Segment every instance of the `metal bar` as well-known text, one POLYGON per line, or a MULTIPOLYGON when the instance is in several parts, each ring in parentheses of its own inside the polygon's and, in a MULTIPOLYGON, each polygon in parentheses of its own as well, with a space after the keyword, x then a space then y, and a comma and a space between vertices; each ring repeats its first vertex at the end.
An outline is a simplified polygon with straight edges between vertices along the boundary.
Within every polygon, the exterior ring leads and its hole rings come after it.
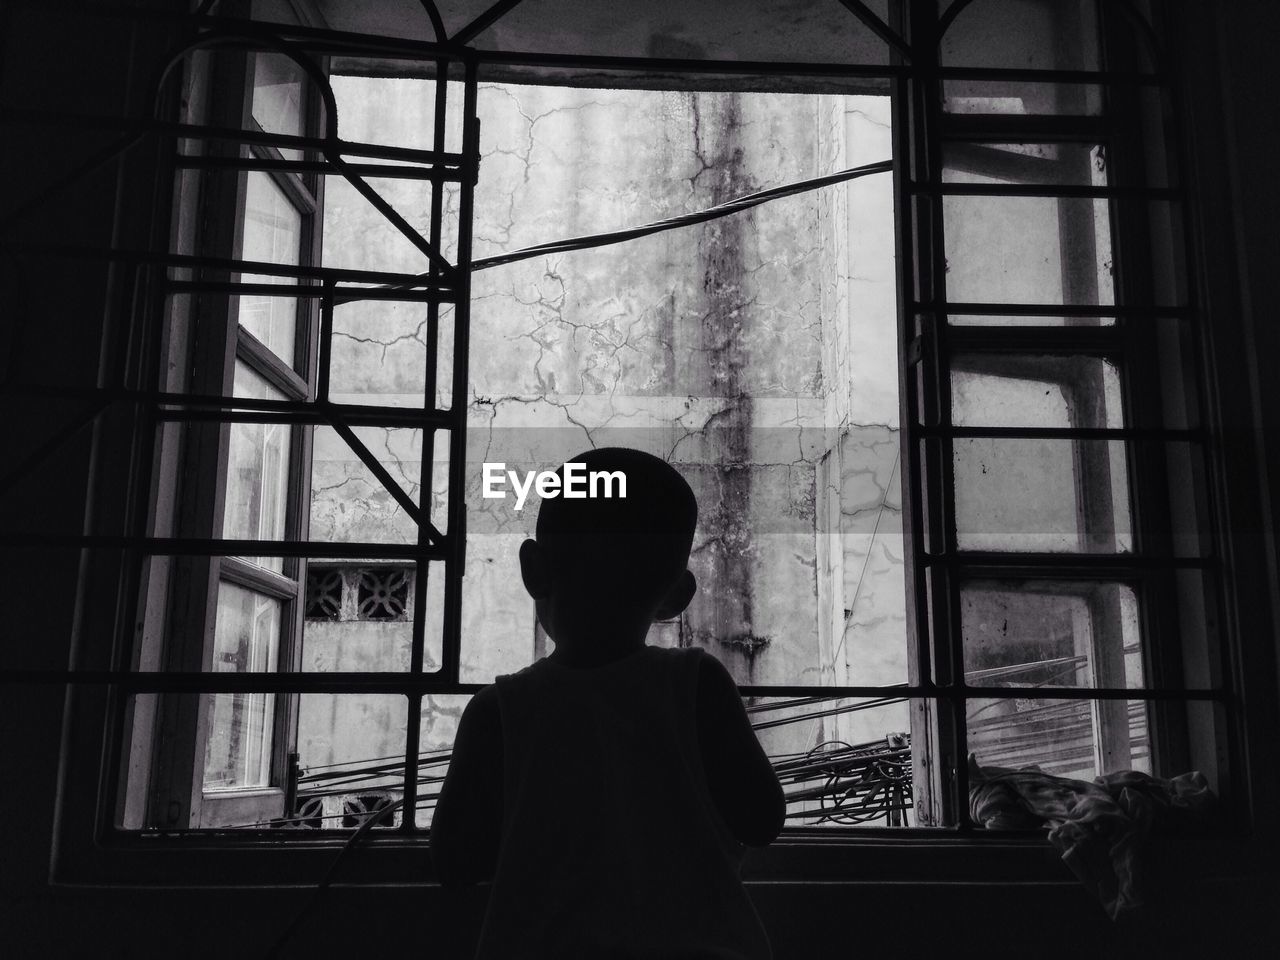
MULTIPOLYGON (((916 133, 918 105, 916 86, 912 73, 904 72, 894 79, 891 98, 894 169, 895 276, 899 371, 899 403, 902 425, 899 455, 903 473, 902 510, 905 555, 906 619, 908 642, 908 677, 925 695, 909 705, 909 723, 919 746, 912 765, 922 822, 934 822, 938 810, 935 754, 938 706, 926 696, 933 686, 932 654, 927 569, 920 561, 926 554, 926 539, 930 522, 925 501, 924 464, 919 443, 911 435, 911 426, 926 416, 928 374, 923 365, 905 366, 903 359, 911 356, 913 344, 925 344, 930 332, 918 330, 913 305, 922 230, 908 185, 919 165, 919 145, 916 133)), ((891 0, 890 11, 899 32, 910 36, 910 19, 906 0, 891 0)), ((901 66, 901 58, 894 53, 892 61, 901 66)))
MULTIPOLYGON (((916 182, 938 182, 943 160, 937 135, 944 122, 941 107, 943 91, 938 69, 937 9, 933 0, 903 0, 909 10, 915 63, 910 137, 916 182)), ((930 814, 944 822, 964 822, 963 808, 968 804, 957 785, 957 757, 963 755, 962 711, 953 701, 943 699, 930 710, 929 742, 922 745, 929 758, 927 788, 934 793, 930 814)), ((925 513, 930 550, 951 556, 956 548, 953 454, 950 436, 916 444, 915 455, 922 457, 925 513)), ((948 568, 931 568, 925 556, 915 556, 927 602, 927 632, 931 641, 931 679, 938 685, 953 683, 957 675, 954 600, 948 568)), ((942 198, 934 192, 917 201, 913 189, 906 188, 901 201, 915 213, 920 236, 913 249, 920 296, 946 300, 947 276, 942 198)), ((906 429, 911 435, 917 423, 950 423, 947 325, 926 314, 919 323, 926 343, 918 373, 930 400, 920 419, 906 429)))
POLYGON ((464 152, 475 159, 471 174, 462 181, 459 198, 456 261, 461 294, 454 312, 454 336, 451 409, 462 412, 458 428, 449 432, 450 450, 448 501, 448 523, 453 549, 446 565, 445 603, 441 657, 443 674, 456 682, 460 677, 462 618, 462 579, 465 573, 466 530, 465 467, 467 449, 465 412, 468 406, 469 378, 470 293, 473 264, 471 247, 474 188, 479 173, 480 135, 477 113, 477 66, 472 59, 466 63, 464 76, 463 133, 464 152))
POLYGON ((174 393, 160 390, 138 390, 109 387, 97 388, 65 388, 56 386, 16 384, 4 390, 0 394, 55 398, 100 398, 104 404, 127 402, 160 406, 150 414, 159 421, 212 420, 231 422, 266 422, 329 423, 335 409, 341 418, 352 424, 375 426, 435 426, 452 429, 459 417, 457 412, 404 407, 340 403, 327 403, 321 400, 253 398, 216 395, 174 393))
MULTIPOLYGON (((772 200, 839 183, 862 176, 891 171, 893 161, 887 160, 843 171, 830 175, 755 193, 700 211, 613 232, 549 242, 474 261, 470 266, 472 272, 552 253, 560 253, 609 245, 738 213, 772 200)), ((414 277, 417 282, 428 282, 434 274, 424 273, 414 277)))
MULTIPOLYGON (((406 832, 416 828, 418 772, 422 703, 421 696, 410 697, 404 761, 404 813, 401 826, 406 832)), ((410 673, 422 673, 425 658, 426 606, 430 576, 434 573, 429 562, 419 561, 414 584, 415 613, 411 630, 410 673)), ((443 150, 447 134, 449 62, 437 61, 434 85, 433 147, 443 150)), ((422 435, 422 456, 419 472, 420 496, 428 516, 433 501, 435 430, 426 428, 422 435)), ((428 340, 424 365, 424 383, 433 384, 439 342, 429 331, 438 331, 439 303, 430 303, 428 307, 428 340)), ((432 184, 429 220, 429 240, 436 249, 441 248, 444 183, 438 181, 432 184)), ((426 544, 427 534, 425 526, 419 525, 417 540, 421 544, 426 544)), ((434 390, 424 396, 424 403, 434 403, 434 390)), ((463 151, 465 157, 469 145, 464 138, 463 151)), ((438 272, 434 266, 430 270, 433 280, 438 272)), ((460 188, 468 190, 471 177, 460 188)), ((465 430, 465 415, 460 426, 465 430)), ((442 637, 442 647, 449 641, 442 637)), ((465 270, 459 261, 459 272, 465 270)))
POLYGON ((228 424, 306 424, 319 425, 332 424, 336 418, 354 426, 395 426, 452 429, 457 420, 457 414, 450 411, 416 410, 411 407, 379 407, 318 401, 256 401, 252 406, 238 398, 227 397, 213 403, 222 410, 167 408, 151 412, 158 422, 224 422, 228 424))
POLYGON ((1088 116, 1051 116, 1008 114, 967 114, 939 112, 937 116, 938 131, 933 142, 958 141, 979 143, 994 142, 1107 142, 1108 128, 1099 118, 1088 116))
POLYGON ((371 672, 298 673, 258 672, 235 673, 210 671, 205 673, 173 672, 79 671, 38 670, 0 670, 0 683, 112 684, 134 693, 168 692, 173 693, 348 693, 352 694, 385 693, 409 695, 417 692, 460 693, 446 679, 430 674, 371 672))
POLYGON ((9 547, 90 550, 136 550, 154 556, 271 556, 325 559, 366 559, 372 557, 389 560, 402 559, 445 559, 449 554, 448 536, 442 544, 425 548, 415 544, 344 543, 340 542, 240 540, 161 537, 130 535, 20 533, 0 532, 0 545, 9 547))
MULTIPOLYGON (((412 626, 410 670, 415 673, 422 670, 425 657, 426 598, 431 571, 430 564, 422 564, 415 579, 415 615, 412 626)), ((447 137, 449 63, 440 60, 436 67, 433 112, 433 146, 442 148, 447 137)), ((434 404, 435 369, 438 356, 438 328, 439 304, 428 304, 428 331, 426 355, 424 359, 425 402, 428 396, 434 404)), ((433 504, 435 431, 428 428, 423 435, 423 455, 420 467, 420 488, 425 504, 433 504)), ((433 184, 429 220, 429 234, 432 243, 439 248, 442 237, 443 209, 443 184, 433 184)), ((436 272, 433 268, 430 275, 433 280, 436 272)), ((419 540, 425 533, 420 527, 419 540)), ((469 144, 463 142, 464 154, 469 144)), ((465 429, 465 417, 460 427, 465 429)))
POLYGON ((1094 198, 1132 197, 1160 201, 1179 200, 1181 195, 1178 189, 1147 187, 1063 185, 1043 184, 1027 184, 942 182, 935 184, 922 183, 912 184, 913 192, 923 195, 1002 197, 1094 198))
POLYGON ((941 39, 959 14, 974 1, 972 0, 954 0, 937 20, 936 26, 937 36, 941 39))
POLYGON ((1047 304, 980 302, 948 302, 944 300, 918 300, 910 304, 914 310, 949 315, 1040 316, 1056 318, 1063 317, 1159 317, 1178 318, 1191 316, 1194 312, 1187 307, 1127 304, 1047 304))
POLYGON ((954 355, 973 352, 991 354, 1034 352, 1040 354, 1071 354, 1084 353, 1101 356, 1117 356, 1123 353, 1127 340, 1127 333, 1119 324, 1108 324, 1065 326, 1029 326, 952 324, 949 329, 949 338, 954 355))
POLYGON ((316 401, 321 404, 329 404, 330 372, 335 304, 333 294, 334 284, 326 281, 320 305, 319 341, 317 346, 316 401))
POLYGON ((996 438, 1085 440, 1089 439, 1179 442, 1202 442, 1206 438, 1203 430, 1126 427, 1122 428, 1054 427, 1001 427, 938 425, 916 425, 913 429, 918 436, 948 438, 996 438))
MULTIPOLYGON (((326 295, 319 286, 306 286, 282 284, 206 281, 168 280, 165 285, 168 291, 183 293, 213 293, 308 298, 319 298, 326 295)), ((340 305, 359 300, 394 300, 427 302, 433 299, 444 302, 456 302, 458 295, 446 289, 422 291, 409 290, 402 286, 370 288, 334 285, 333 290, 335 303, 340 305)))
MULTIPOLYGON (((285 149, 320 151, 335 148, 339 154, 376 159, 399 160, 421 164, 437 164, 460 166, 463 160, 461 154, 313 136, 277 133, 267 131, 194 124, 143 117, 107 117, 89 114, 35 111, 18 107, 0 107, 0 123, 45 126, 69 126, 79 129, 118 130, 133 134, 156 133, 179 139, 204 140, 224 140, 285 149)), ((177 159, 194 159, 180 155, 177 159)))
MULTIPOLYGON (((176 167, 194 169, 279 171, 299 174, 312 173, 340 175, 331 164, 325 161, 292 160, 260 157, 253 155, 246 157, 232 157, 180 155, 175 160, 176 167)), ((429 168, 398 164, 352 163, 347 161, 343 169, 349 173, 392 179, 445 181, 459 179, 460 171, 455 168, 429 168)))
POLYGON ((420 0, 420 4, 423 8, 431 23, 437 42, 443 44, 448 41, 447 32, 440 14, 434 0, 420 0))
POLYGON ((474 50, 471 54, 479 66, 492 65, 628 72, 643 74, 663 73, 678 74, 719 74, 737 76, 828 77, 886 79, 905 74, 909 68, 883 65, 862 65, 824 62, 725 60, 632 57, 597 55, 561 54, 526 51, 474 50))
MULTIPOLYGON (((910 65, 867 65, 824 62, 723 60, 628 57, 598 55, 556 54, 532 51, 475 50, 473 54, 478 64, 650 73, 752 75, 799 77, 821 76, 884 79, 913 75, 915 69, 910 65)), ((1096 85, 1157 85, 1163 82, 1161 75, 1135 72, 1104 72, 1002 68, 947 67, 936 71, 942 79, 1058 83, 1086 83, 1096 85)))
POLYGON ((1123 553, 1030 553, 971 551, 958 550, 949 555, 930 556, 925 565, 946 568, 998 569, 1010 576, 1022 575, 1016 571, 1025 571, 1027 576, 1044 576, 1044 570, 1060 571, 1063 578, 1075 578, 1080 575, 1115 577, 1147 570, 1186 569, 1199 569, 1213 567, 1217 561, 1210 557, 1147 556, 1123 553))
MULTIPOLYGON (((423 275, 294 264, 288 264, 219 257, 178 254, 159 251, 134 251, 114 248, 53 244, 5 243, 5 247, 18 252, 59 257, 97 259, 151 264, 179 268, 214 270, 240 274, 244 273, 338 282, 379 284, 401 283, 411 287, 424 286, 423 275)), ((415 290, 406 290, 405 300, 421 300, 426 295, 415 290)), ((367 289, 371 299, 383 299, 381 288, 373 287, 367 289)), ((356 300, 363 288, 350 288, 356 300)), ((448 291, 447 285, 437 284, 439 290, 448 291)))
MULTIPOLYGON (((135 693, 160 692, 187 693, 337 693, 462 694, 473 693, 487 685, 450 682, 442 673, 424 674, 377 672, 243 672, 154 672, 0 669, 0 683, 110 684, 135 693)), ((1014 699, 1087 701, 1100 700, 1173 701, 1227 701, 1233 696, 1224 689, 1186 689, 1050 687, 888 687, 824 687, 844 696, 874 696, 889 693, 900 699, 925 697, 956 701, 972 699, 1014 699)), ((792 696, 815 688, 802 685, 739 686, 741 696, 792 696)))
POLYGON ((356 408, 316 403, 308 405, 309 409, 253 410, 163 410, 155 412, 155 419, 164 422, 288 423, 293 424, 330 425, 334 422, 336 409, 338 419, 352 426, 417 428, 452 427, 456 419, 453 413, 415 410, 402 408, 356 408))
POLYGON ((840 171, 836 173, 746 195, 703 210, 617 231, 549 242, 477 260, 471 266, 473 272, 550 253, 560 253, 609 245, 703 222, 744 211, 767 202, 874 174, 892 172, 894 162, 890 159, 840 171))
POLYGON ((1069 83, 1100 85, 1156 86, 1164 84, 1167 79, 1163 74, 1138 71, 1103 71, 1015 68, 938 66, 934 72, 941 80, 1014 81, 1050 84, 1069 83))
POLYGON ((452 278, 456 271, 423 236, 376 191, 359 176, 346 176, 347 181, 387 220, 447 278, 452 278))
POLYGON ((838 0, 841 4, 861 22, 905 59, 909 61, 911 57, 910 49, 903 38, 893 30, 859 0, 838 0))
POLYGON ((412 832, 416 826, 416 810, 418 799, 417 787, 418 783, 417 759, 419 751, 422 695, 418 691, 409 695, 404 758, 401 764, 402 770, 402 794, 403 800, 401 830, 405 832, 412 832))
POLYGON ((340 417, 334 417, 331 422, 332 426, 352 450, 415 523, 422 525, 423 521, 419 505, 409 496, 348 425, 340 417))
POLYGON ((522 0, 499 0, 469 23, 456 32, 450 42, 455 45, 465 45, 519 4, 522 0))

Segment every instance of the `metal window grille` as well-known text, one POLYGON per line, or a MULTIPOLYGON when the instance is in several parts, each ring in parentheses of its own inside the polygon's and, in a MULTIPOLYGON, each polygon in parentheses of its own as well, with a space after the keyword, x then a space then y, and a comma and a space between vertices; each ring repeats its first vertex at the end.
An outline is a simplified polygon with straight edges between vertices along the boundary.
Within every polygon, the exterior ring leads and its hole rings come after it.
MULTIPOLYGON (((783 698, 786 709, 839 710, 854 698, 910 698, 918 723, 908 759, 906 735, 875 745, 822 744, 807 756, 780 761, 778 774, 791 784, 821 783, 814 793, 842 823, 899 815, 913 802, 922 822, 968 827, 969 754, 978 726, 965 708, 973 700, 1014 700, 1023 705, 1083 704, 1099 722, 1123 723, 1133 704, 1151 707, 1152 752, 1167 766, 1183 759, 1180 711, 1192 702, 1225 703, 1227 693, 1211 684, 1183 684, 1178 618, 1165 611, 1184 574, 1218 576, 1212 550, 1180 551, 1160 467, 1167 444, 1204 444, 1203 416, 1173 425, 1161 410, 1156 320, 1173 320, 1197 342, 1194 296, 1163 303, 1154 293, 1163 265, 1152 263, 1152 203, 1176 208, 1186 200, 1182 180, 1151 186, 1144 164, 1154 148, 1133 120, 1151 114, 1143 99, 1166 91, 1171 79, 1150 22, 1129 2, 1098 5, 1100 62, 1063 68, 950 65, 939 53, 974 1, 895 0, 885 21, 857 0, 843 5, 886 44, 886 65, 671 61, 664 69, 748 76, 859 76, 885 79, 894 97, 903 424, 904 516, 908 533, 908 614, 916 642, 910 683, 898 687, 773 685, 743 687, 746 696, 783 698), (957 446, 975 440, 1070 441, 1078 469, 1100 471, 1106 464, 1082 448, 1094 443, 1122 445, 1131 508, 1129 549, 1092 549, 1118 535, 1102 518, 1107 504, 1085 503, 1087 549, 1067 552, 971 548, 957 535, 957 446), (1052 672, 1023 687, 966 662, 963 606, 966 587, 1005 581, 1072 584, 1077 597, 1096 585, 1121 585, 1137 594, 1144 646, 1144 681, 1131 687, 1113 670, 1086 687, 1056 684, 1052 672), (1115 238, 1114 297, 1063 296, 1063 303, 958 298, 949 291, 948 200, 1034 198, 1090 201, 1115 238), (1083 356, 1118 360, 1126 371, 1122 423, 1078 419, 1068 426, 994 426, 957 423, 953 387, 956 372, 999 373, 1002 359, 1083 356), (949 84, 1038 84, 1098 92, 1103 107, 1039 115, 945 109, 949 84), (1105 182, 1040 182, 1035 156, 992 152, 992 144, 1094 144, 1109 175, 1105 182), (994 176, 963 183, 944 176, 954 158, 994 176), (1064 318, 1060 326, 1010 325, 1009 318, 1064 318)), ((166 113, 116 123, 121 139, 77 171, 101 165, 143 140, 231 143, 233 151, 173 155, 176 168, 269 171, 272 177, 342 176, 422 253, 428 268, 417 274, 270 263, 161 250, 105 252, 144 273, 157 298, 254 295, 295 297, 318 315, 315 391, 279 399, 232 398, 228 392, 110 388, 88 397, 85 414, 4 479, 10 484, 73 432, 117 403, 135 404, 139 423, 324 425, 334 430, 418 525, 416 543, 396 545, 153 535, 150 530, 73 538, 72 546, 123 550, 135 560, 135 586, 144 558, 258 556, 353 562, 374 555, 414 571, 393 587, 349 579, 317 564, 306 612, 326 617, 347 604, 347 589, 380 610, 424 608, 428 565, 442 565, 446 587, 440 669, 427 671, 423 619, 413 616, 410 668, 401 673, 204 672, 188 668, 80 674, 78 681, 109 683, 119 694, 109 736, 118 761, 129 697, 156 695, 352 692, 400 695, 408 702, 404 753, 375 766, 374 775, 398 777, 406 811, 428 801, 446 757, 421 754, 419 736, 423 697, 475 692, 459 680, 464 448, 472 191, 479 161, 475 87, 480 69, 499 64, 644 72, 653 62, 627 58, 495 53, 470 46, 475 37, 519 4, 496 4, 450 38, 434 16, 437 43, 423 43, 252 21, 200 11, 185 20, 191 34, 169 67, 195 51, 218 48, 274 53, 296 63, 320 97, 318 133, 295 135, 176 122, 166 113), (428 312, 428 344, 438 343, 440 305, 451 304, 456 316, 452 403, 437 409, 433 345, 422 410, 334 403, 326 375, 334 306, 364 298, 421 302, 428 312), (435 130, 430 150, 344 141, 321 57, 356 53, 428 64, 436 77, 435 130), (355 432, 363 426, 420 428, 427 451, 444 430, 451 463, 444 530, 388 473, 355 432), (457 184, 456 261, 439 254, 445 210, 435 190, 426 234, 414 229, 367 184, 372 175, 457 184), (462 148, 445 150, 448 79, 462 83, 462 148)), ((294 807, 298 824, 355 823, 391 795, 340 772, 315 772, 307 787, 346 776, 350 801, 332 811, 314 795, 294 807)), ((247 340, 239 352, 270 370, 272 362, 247 340)), ((415 817, 403 816, 395 829, 414 832, 415 817)), ((431 490, 429 456, 418 489, 431 490)), ((173 69, 155 89, 172 94, 173 69)), ((1182 240, 1169 229, 1174 261, 1182 240)))

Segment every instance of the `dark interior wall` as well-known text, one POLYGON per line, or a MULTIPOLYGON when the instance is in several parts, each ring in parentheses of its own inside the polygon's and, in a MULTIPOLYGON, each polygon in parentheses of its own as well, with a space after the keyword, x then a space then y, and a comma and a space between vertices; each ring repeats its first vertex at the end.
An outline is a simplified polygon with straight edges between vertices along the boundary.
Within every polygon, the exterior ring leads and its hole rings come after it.
MULTIPOLYGON (((1268 955, 1275 928, 1276 870, 1266 865, 1278 769, 1272 756, 1277 694, 1275 610, 1276 478, 1280 432, 1280 339, 1270 287, 1280 251, 1275 229, 1280 190, 1272 172, 1280 137, 1280 118, 1272 103, 1280 78, 1271 43, 1280 33, 1280 9, 1266 0, 1187 3, 1176 37, 1197 55, 1185 57, 1201 278, 1213 328, 1214 386, 1222 397, 1228 521, 1238 556, 1257 558, 1233 571, 1248 602, 1237 612, 1247 693, 1241 703, 1253 731, 1246 765, 1258 824, 1244 841, 1201 853, 1211 878, 1182 880, 1171 857, 1164 906, 1145 922, 1114 927, 1048 852, 1036 853, 1025 882, 1011 881, 982 847, 947 852, 945 872, 918 855, 887 884, 876 878, 884 850, 855 847, 829 859, 827 883, 761 883, 752 891, 781 959, 809 952, 922 956, 938 951, 1003 956, 1034 950, 1037 955, 1268 955)), ((6 614, 0 657, 0 831, 0 946, 11 956, 257 956, 307 898, 298 889, 112 890, 51 882, 60 784, 77 784, 59 773, 67 688, 18 671, 63 670, 73 658, 74 639, 107 614, 92 598, 76 606, 80 559, 75 552, 7 542, 0 577, 0 607, 6 614)), ((110 115, 141 108, 129 72, 135 39, 117 23, 48 15, 11 6, 0 8, 0 107, 110 115)), ((109 268, 101 262, 4 256, 0 348, 26 383, 92 387, 99 379, 105 316, 122 305, 108 301, 109 268)), ((483 910, 483 892, 419 887, 335 889, 294 941, 294 953, 311 956, 374 950, 411 940, 438 957, 465 956, 483 910)), ((131 163, 106 166, 13 227, 3 239, 84 244, 144 243, 147 224, 121 213, 150 201, 145 154, 131 154, 131 163)), ((0 500, 0 532, 74 533, 97 500, 86 480, 91 459, 121 457, 122 451, 97 449, 83 429, 0 500)), ((60 126, 8 126, 0 155, 1 213, 13 210, 108 140, 109 134, 72 134, 60 126)), ((0 399, 0 472, 5 473, 81 414, 83 403, 6 393, 0 399)))

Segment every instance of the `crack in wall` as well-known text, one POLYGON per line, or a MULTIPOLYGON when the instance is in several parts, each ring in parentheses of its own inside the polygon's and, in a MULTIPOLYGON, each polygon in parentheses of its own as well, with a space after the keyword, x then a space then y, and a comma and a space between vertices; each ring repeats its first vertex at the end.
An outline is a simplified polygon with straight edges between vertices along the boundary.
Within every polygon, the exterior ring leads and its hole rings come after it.
MULTIPOLYGON (((474 278, 467 413, 469 463, 503 460, 510 466, 551 466, 583 448, 618 443, 650 449, 685 468, 699 496, 703 520, 691 561, 702 588, 681 629, 686 642, 706 643, 725 656, 740 681, 820 677, 831 655, 818 647, 817 581, 832 574, 820 567, 814 535, 839 531, 850 565, 861 561, 857 530, 876 516, 901 517, 880 462, 897 444, 896 428, 853 402, 850 386, 858 335, 849 324, 851 283, 884 283, 868 265, 850 268, 843 188, 778 201, 770 207, 614 247, 545 257, 484 271, 474 278), (851 468, 843 478, 819 476, 821 459, 844 443, 851 468)), ((844 152, 829 139, 844 132, 845 112, 834 97, 822 116, 810 100, 789 97, 784 111, 747 95, 555 90, 483 85, 480 104, 503 123, 486 116, 475 226, 476 246, 503 249, 700 208, 772 185, 836 170, 844 152)), ((536 506, 516 515, 504 501, 481 500, 479 470, 468 470, 469 537, 466 588, 489 615, 469 625, 463 670, 521 665, 518 637, 532 637, 508 553, 529 530, 536 506)), ((375 368, 421 363, 426 322, 420 317, 374 329, 349 325, 336 332, 375 368)), ((385 435, 379 449, 393 475, 407 478, 413 460, 385 435)), ((863 596, 846 625, 870 624, 880 615, 863 596)), ((323 493, 353 489, 330 476, 315 488, 323 493)))

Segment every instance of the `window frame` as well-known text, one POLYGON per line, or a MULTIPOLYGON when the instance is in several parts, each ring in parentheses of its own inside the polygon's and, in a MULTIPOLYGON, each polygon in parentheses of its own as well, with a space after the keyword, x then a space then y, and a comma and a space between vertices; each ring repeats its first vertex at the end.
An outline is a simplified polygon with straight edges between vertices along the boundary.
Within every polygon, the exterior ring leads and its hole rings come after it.
MULTIPOLYGON (((1182 189, 1147 187, 1137 173, 1146 157, 1137 123, 1124 128, 1124 114, 1111 109, 1113 96, 1168 81, 1156 69, 1145 74, 1131 61, 1118 77, 1107 61, 1136 30, 1129 5, 1097 6, 1102 61, 1099 72, 1061 71, 1039 74, 1042 81, 1097 83, 1104 104, 1097 116, 947 113, 943 105, 943 77, 982 79, 1002 74, 997 70, 947 68, 940 63, 941 35, 973 2, 961 0, 939 17, 933 3, 910 4, 916 28, 934 59, 920 63, 915 88, 903 77, 902 118, 917 129, 903 139, 913 176, 901 182, 897 205, 908 223, 900 234, 901 291, 913 291, 902 312, 907 363, 903 383, 904 450, 908 473, 903 522, 914 542, 909 554, 908 603, 918 644, 910 684, 932 689, 937 699, 913 701, 931 744, 927 757, 913 750, 918 813, 923 823, 951 822, 970 832, 968 743, 964 705, 979 694, 1001 695, 966 683, 960 620, 960 582, 966 578, 1058 578, 1151 584, 1154 569, 1213 569, 1209 558, 1176 558, 1168 548, 1168 509, 1150 465, 1134 463, 1153 439, 1205 441, 1202 430, 1159 429, 1148 405, 1136 403, 1158 373, 1143 347, 1154 344, 1158 317, 1193 318, 1190 306, 1159 307, 1147 291, 1152 281, 1143 254, 1143 230, 1118 228, 1118 219, 1152 198, 1182 199, 1182 189), (1128 362, 1124 386, 1125 425, 1117 429, 1057 431, 1060 438, 1113 438, 1125 444, 1133 553, 1084 552, 1059 555, 961 549, 957 542, 954 441, 964 437, 1054 437, 1054 430, 959 428, 951 423, 949 358, 975 350, 987 352, 1122 354, 1128 362), (1116 282, 1112 305, 1095 307, 1005 303, 957 303, 947 297, 945 198, 967 196, 1107 197, 1116 282), (1103 143, 1107 150, 1108 184, 1097 188, 990 186, 944 182, 942 146, 951 143, 1037 143, 1103 143), (948 314, 1112 317, 1115 326, 1080 328, 949 325, 948 314), (1117 153, 1130 165, 1118 178, 1114 172, 1117 153), (1131 297, 1121 286, 1127 281, 1140 292, 1131 297), (919 520, 905 519, 908 508, 919 520)), ((1004 696, 1083 699, 1111 714, 1108 705, 1132 698, 1149 705, 1148 732, 1154 762, 1181 770, 1186 753, 1185 719, 1177 714, 1179 702, 1223 702, 1226 691, 1158 685, 1177 675, 1178 627, 1165 615, 1157 630, 1157 585, 1140 596, 1146 681, 1142 689, 1040 689, 1010 688, 1004 696)), ((1173 244, 1182 243, 1175 225, 1173 244)))
MULTIPOLYGON (((160 775, 152 778, 148 804, 154 822, 191 823, 203 828, 283 815, 290 789, 292 740, 297 727, 297 698, 269 693, 223 694, 267 699, 271 715, 267 784, 213 792, 205 790, 203 771, 214 695, 160 697, 155 764, 160 775)), ((168 643, 161 654, 168 670, 210 672, 219 599, 224 582, 280 602, 281 613, 272 672, 291 671, 300 655, 306 570, 305 558, 283 557, 279 574, 237 556, 172 557, 174 581, 166 620, 170 637, 200 638, 200 642, 168 643)), ((231 397, 238 364, 290 401, 309 402, 315 398, 320 310, 315 299, 297 298, 292 356, 287 362, 255 337, 240 321, 240 296, 233 291, 198 295, 190 319, 197 331, 190 345, 182 344, 172 361, 189 368, 191 393, 231 397)), ((285 159, 275 144, 214 142, 206 155, 215 165, 199 180, 201 221, 213 226, 199 234, 198 255, 240 262, 245 239, 249 177, 262 176, 299 213, 298 264, 305 267, 319 264, 322 241, 323 177, 269 166, 285 159)), ((178 530, 191 537, 223 538, 232 421, 184 423, 178 530), (200 487, 208 476, 218 477, 211 499, 189 491, 189 477, 200 487)), ((209 67, 209 85, 220 94, 209 104, 211 125, 264 134, 253 113, 258 52, 223 52, 209 67)), ((305 539, 309 498, 312 425, 289 424, 284 540, 305 539)), ((303 83, 300 106, 303 137, 316 135, 320 106, 303 83)))
MULTIPOLYGON (((254 849, 259 841, 248 840, 242 843, 230 838, 218 838, 217 843, 211 838, 193 839, 194 842, 188 845, 191 850, 199 850, 204 854, 217 850, 216 858, 224 864, 214 872, 225 877, 240 875, 238 870, 232 866, 233 860, 223 856, 223 852, 230 853, 254 849)), ((840 844, 854 838, 848 836, 838 837, 822 830, 821 835, 805 836, 798 833, 788 833, 791 840, 802 845, 809 841, 818 845, 840 844)), ((1039 843, 1032 838, 986 837, 982 839, 985 845, 1004 847, 1012 849, 1025 846, 1040 847, 1039 843)), ((374 849, 385 849, 390 856, 392 850, 398 850, 402 853, 411 852, 414 844, 403 837, 378 838, 373 844, 374 849)), ((116 837, 112 839, 121 843, 122 847, 131 848, 131 854, 125 858, 140 863, 133 855, 138 853, 139 849, 130 838, 116 837)), ((334 837, 319 838, 309 843, 313 850, 323 850, 333 847, 334 837)), ((935 845, 939 842, 937 836, 926 839, 918 838, 921 842, 912 841, 894 836, 895 841, 901 839, 916 849, 922 849, 924 843, 935 845)), ((904 345, 904 355, 909 356, 918 348, 916 339, 913 335, 904 345)), ((905 74, 899 73, 893 82, 902 85, 902 90, 908 90, 909 80, 905 74)), ((923 688, 928 687, 927 677, 917 676, 912 678, 911 685, 923 688)), ((870 831, 859 831, 860 837, 875 842, 882 842, 882 838, 878 838, 870 831)), ((895 96, 896 109, 901 109, 909 98, 895 96)), ((908 164, 908 154, 900 154, 899 171, 908 164)), ((907 137, 906 124, 899 123, 897 128, 900 135, 907 137)), ((916 591, 917 605, 926 598, 923 591, 916 591)), ((105 833, 111 833, 111 830, 101 831, 103 822, 100 818, 98 836, 103 837, 105 833)), ((461 532, 461 525, 451 526, 451 532, 461 532)), ((913 627, 917 636, 922 636, 924 632, 917 627, 913 627)), ((907 528, 913 530, 921 529, 916 525, 908 523, 907 528)), ((903 423, 904 438, 908 432, 906 419, 903 423)), ((904 181, 900 179, 899 186, 905 192, 904 181)), ((410 723, 410 731, 416 731, 416 724, 410 723)), ((897 215, 901 218, 905 214, 900 207, 897 215)), ((304 872, 300 876, 306 878, 310 875, 304 872)), ((899 231, 899 243, 904 235, 899 231)), ((900 258, 900 269, 905 258, 900 258)), ((465 348, 459 350, 465 357, 465 348)), ((301 862, 302 858, 298 857, 294 862, 301 862)), ((425 582, 425 578, 418 577, 419 581, 425 582)), ((455 599, 454 610, 459 606, 455 599)), ((459 461, 455 458, 452 462, 456 465, 459 461)), ((378 876, 375 870, 370 876, 378 876)), ((313 857, 309 856, 306 859, 315 861, 313 857)), ((110 803, 104 809, 110 810, 110 803)), ((753 691, 760 695, 763 691, 753 691)), ((113 729, 113 725, 108 725, 108 729, 113 729)), ((909 289, 909 287, 900 287, 900 289, 909 289)), ((934 654, 938 651, 927 651, 934 654)), ((968 834, 971 838, 975 834, 968 834)))

